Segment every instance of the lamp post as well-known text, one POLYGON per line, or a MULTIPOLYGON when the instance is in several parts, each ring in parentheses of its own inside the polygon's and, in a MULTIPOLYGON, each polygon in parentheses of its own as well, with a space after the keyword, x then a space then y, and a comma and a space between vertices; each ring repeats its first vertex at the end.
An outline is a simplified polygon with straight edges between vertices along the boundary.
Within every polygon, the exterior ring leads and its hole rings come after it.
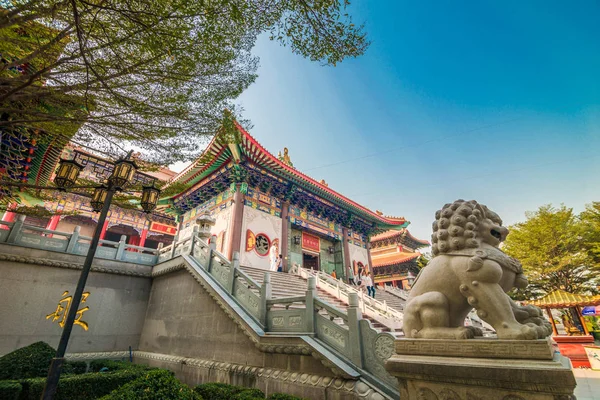
MULTIPOLYGON (((54 181, 58 188, 29 185, 21 183, 5 183, 10 186, 27 187, 42 189, 56 189, 63 191, 70 189, 95 188, 91 201, 91 206, 95 212, 100 212, 96 228, 89 247, 78 282, 77 287, 72 299, 58 347, 56 355, 51 362, 44 391, 42 395, 42 400, 52 400, 56 392, 65 354, 78 309, 99 241, 100 235, 106 219, 114 194, 118 191, 122 191, 124 187, 132 181, 137 170, 137 166, 130 158, 132 152, 130 151, 125 158, 115 162, 113 171, 106 185, 94 186, 75 186, 78 176, 83 167, 73 160, 61 160, 54 181)), ((156 206, 160 190, 152 185, 143 187, 141 206, 147 214, 152 212, 156 206)))

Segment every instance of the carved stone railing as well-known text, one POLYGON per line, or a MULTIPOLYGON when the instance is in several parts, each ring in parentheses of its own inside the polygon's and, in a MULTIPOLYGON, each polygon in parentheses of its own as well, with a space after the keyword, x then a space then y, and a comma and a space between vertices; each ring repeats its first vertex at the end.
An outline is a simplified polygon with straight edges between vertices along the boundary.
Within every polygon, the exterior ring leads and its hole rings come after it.
POLYGON ((347 359, 356 367, 365 371, 387 385, 396 388, 397 384, 392 376, 384 369, 385 356, 390 357, 394 349, 393 334, 376 332, 368 320, 362 319, 361 305, 370 311, 374 309, 368 302, 359 300, 359 293, 355 290, 346 292, 349 307, 344 311, 320 299, 317 294, 317 276, 307 276, 307 290, 304 296, 300 296, 272 299, 271 272, 265 271, 263 283, 259 284, 239 268, 239 253, 234 251, 232 262, 217 251, 215 243, 206 244, 195 231, 191 237, 178 242, 162 250, 161 257, 174 254, 189 255, 195 260, 194 268, 201 268, 209 274, 217 285, 234 299, 241 307, 267 334, 307 335, 318 339, 332 350, 347 359))
MULTIPOLYGON (((14 245, 45 250, 78 255, 86 255, 89 249, 92 238, 80 234, 80 226, 75 226, 73 233, 68 233, 27 225, 25 216, 19 215, 15 222, 0 221, 0 243, 4 243, 14 245), (3 225, 9 229, 1 229, 3 225)), ((98 258, 128 262, 146 265, 154 265, 158 262, 160 249, 155 249, 131 245, 126 243, 126 236, 122 235, 119 242, 101 240, 94 256, 98 258)))
POLYGON ((363 313, 376 321, 392 330, 401 329, 403 320, 403 313, 391 307, 388 307, 386 301, 380 301, 370 297, 356 287, 335 279, 329 275, 322 272, 308 269, 295 265, 291 272, 296 274, 304 279, 311 277, 315 277, 317 287, 345 303, 349 305, 349 295, 353 293, 357 294, 359 307, 363 313))
POLYGON ((383 290, 405 301, 408 299, 409 292, 405 290, 399 289, 392 286, 384 285, 383 290))

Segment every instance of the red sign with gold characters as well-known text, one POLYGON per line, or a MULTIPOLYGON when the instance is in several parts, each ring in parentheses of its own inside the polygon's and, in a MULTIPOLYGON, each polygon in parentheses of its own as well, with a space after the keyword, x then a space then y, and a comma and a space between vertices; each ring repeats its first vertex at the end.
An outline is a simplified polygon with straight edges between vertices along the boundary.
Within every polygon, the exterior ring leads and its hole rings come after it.
POLYGON ((311 250, 317 252, 321 251, 320 250, 320 242, 319 237, 302 232, 302 248, 304 249, 311 250))
POLYGON ((177 232, 177 227, 158 223, 156 222, 152 222, 149 230, 153 232, 165 233, 166 234, 172 235, 174 236, 177 232))

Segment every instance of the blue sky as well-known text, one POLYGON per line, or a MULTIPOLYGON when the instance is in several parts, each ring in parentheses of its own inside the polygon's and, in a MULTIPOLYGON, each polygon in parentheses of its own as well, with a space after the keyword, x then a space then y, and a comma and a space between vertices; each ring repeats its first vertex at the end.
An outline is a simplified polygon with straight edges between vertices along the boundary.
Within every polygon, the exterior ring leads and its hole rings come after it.
POLYGON ((437 2, 377 1, 355 0, 351 10, 356 22, 364 22, 372 44, 363 57, 345 61, 337 67, 324 67, 292 54, 290 50, 262 38, 254 51, 262 59, 257 82, 239 98, 254 126, 250 133, 274 154, 286 146, 296 167, 318 180, 325 179, 331 188, 374 210, 406 217, 411 223, 410 230, 418 237, 429 239, 434 213, 444 204, 459 198, 478 200, 498 212, 508 225, 523 220, 525 211, 550 203, 563 203, 580 211, 586 202, 600 201, 600 28, 600 3, 582 0, 575 5, 560 1, 509 1, 437 2))

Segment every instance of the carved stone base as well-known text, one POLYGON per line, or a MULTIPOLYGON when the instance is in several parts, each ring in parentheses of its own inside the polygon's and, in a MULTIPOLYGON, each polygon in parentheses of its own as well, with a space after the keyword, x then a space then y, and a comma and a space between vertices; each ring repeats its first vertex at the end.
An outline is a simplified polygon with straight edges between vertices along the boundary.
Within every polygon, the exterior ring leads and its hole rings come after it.
POLYGON ((524 341, 518 340, 488 340, 484 339, 456 340, 400 339, 395 342, 396 353, 386 363, 386 369, 400 380, 400 398, 406 400, 574 400, 573 391, 576 385, 569 360, 558 353, 554 354, 549 340, 524 341))

